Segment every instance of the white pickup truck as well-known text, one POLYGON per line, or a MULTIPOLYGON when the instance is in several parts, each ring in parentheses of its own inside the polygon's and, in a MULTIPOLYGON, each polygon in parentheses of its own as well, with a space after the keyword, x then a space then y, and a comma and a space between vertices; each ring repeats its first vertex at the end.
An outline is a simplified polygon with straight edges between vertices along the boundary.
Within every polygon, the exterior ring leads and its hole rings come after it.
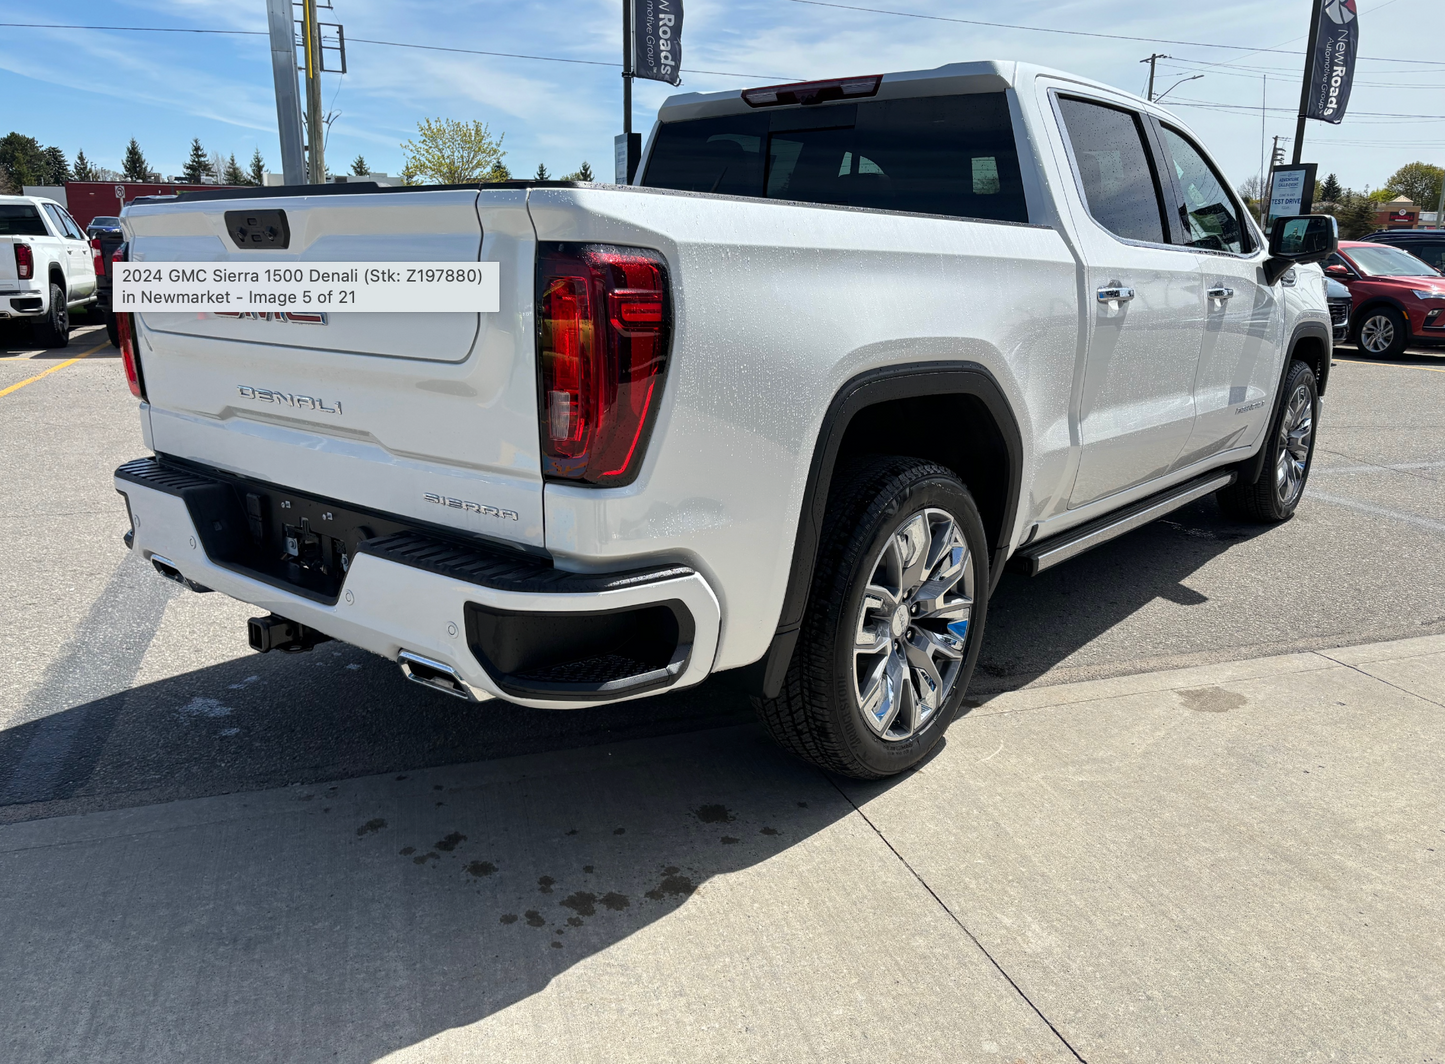
POLYGON ((255 648, 301 649, 334 637, 399 661, 410 678, 459 696, 565 709, 680 689, 728 669, 754 692, 762 720, 784 746, 825 768, 865 778, 897 773, 927 755, 959 708, 983 635, 988 596, 1007 563, 1035 573, 1210 492, 1241 518, 1284 521, 1304 491, 1331 354, 1331 323, 1317 262, 1336 245, 1332 218, 1289 218, 1262 236, 1199 141, 1169 112, 1101 84, 1017 63, 978 62, 898 74, 670 98, 659 113, 634 187, 546 182, 402 190, 353 185, 194 194, 133 204, 124 215, 132 261, 198 263, 479 260, 500 263, 500 311, 491 314, 149 313, 123 317, 123 351, 151 456, 123 465, 115 475, 134 524, 126 539, 165 575, 198 590, 215 589, 270 611, 250 626, 255 648))
POLYGON ((98 253, 65 208, 51 199, 23 196, 0 196, 0 320, 17 319, 32 322, 36 342, 47 348, 67 347, 70 336, 69 310, 96 302, 98 253))

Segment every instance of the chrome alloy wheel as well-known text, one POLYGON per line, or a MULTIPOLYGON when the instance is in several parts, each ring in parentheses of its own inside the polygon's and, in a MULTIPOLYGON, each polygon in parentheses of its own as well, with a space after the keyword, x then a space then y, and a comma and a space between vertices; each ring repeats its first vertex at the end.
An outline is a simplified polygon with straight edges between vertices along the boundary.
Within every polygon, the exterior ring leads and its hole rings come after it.
POLYGON ((854 629, 854 698, 865 722, 882 740, 906 740, 921 730, 948 701, 961 671, 975 592, 975 565, 962 531, 954 517, 942 509, 929 508, 913 514, 886 541, 872 563, 854 629))
POLYGON ((1281 504, 1287 507, 1295 501, 1302 490, 1305 472, 1311 449, 1313 425, 1313 405, 1308 391, 1302 383, 1292 393, 1284 410, 1280 425, 1280 450, 1276 471, 1276 490, 1281 504))
POLYGON ((1359 344, 1372 354, 1384 354, 1395 342, 1395 326, 1389 317, 1383 314, 1375 314, 1367 318, 1360 328, 1359 344))

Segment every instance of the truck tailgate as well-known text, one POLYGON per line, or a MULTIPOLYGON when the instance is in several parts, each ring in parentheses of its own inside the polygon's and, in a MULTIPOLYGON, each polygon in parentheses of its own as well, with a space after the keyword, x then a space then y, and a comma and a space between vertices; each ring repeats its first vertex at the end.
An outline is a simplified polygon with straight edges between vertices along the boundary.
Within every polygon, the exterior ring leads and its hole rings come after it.
POLYGON ((261 265, 375 261, 499 261, 502 297, 499 314, 331 313, 229 317, 205 312, 137 314, 140 354, 147 392, 152 446, 157 452, 363 507, 519 544, 542 546, 542 484, 539 452, 532 304, 535 241, 523 190, 442 190, 137 204, 125 211, 132 261, 261 265), (246 208, 284 211, 291 238, 285 250, 242 250, 228 236, 225 213, 246 208))

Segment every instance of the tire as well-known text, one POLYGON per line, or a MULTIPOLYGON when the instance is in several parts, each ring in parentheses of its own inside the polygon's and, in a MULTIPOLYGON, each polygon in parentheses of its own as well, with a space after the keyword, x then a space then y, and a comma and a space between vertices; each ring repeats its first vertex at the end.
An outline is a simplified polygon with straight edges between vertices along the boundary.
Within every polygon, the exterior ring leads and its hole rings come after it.
POLYGON ((1292 517, 1303 494, 1312 462, 1319 408, 1317 385, 1313 371, 1305 362, 1293 361, 1286 377, 1281 404, 1264 443, 1266 461, 1256 484, 1237 483, 1216 493, 1224 512, 1238 519, 1259 523, 1280 523, 1292 517))
POLYGON ((921 762, 937 745, 962 702, 982 641, 989 583, 987 542, 977 507, 965 485, 947 468, 910 457, 872 457, 839 473, 825 518, 809 598, 796 647, 778 697, 753 699, 762 723, 784 748, 821 769, 860 779, 876 779, 900 773, 921 762), (929 599, 911 594, 921 587, 935 593, 929 599))
POLYGON ((120 341, 116 317, 113 312, 106 310, 103 314, 107 337, 112 347, 119 349, 120 341))
POLYGON ((70 320, 64 291, 59 285, 52 283, 49 290, 49 310, 44 318, 33 325, 35 342, 45 348, 63 348, 69 346, 70 336, 70 320))
POLYGON ((1372 357, 1385 358, 1395 358, 1404 352, 1410 341, 1410 331, 1407 318, 1392 306, 1377 306, 1368 309, 1362 316, 1355 328, 1355 343, 1361 352, 1372 357))

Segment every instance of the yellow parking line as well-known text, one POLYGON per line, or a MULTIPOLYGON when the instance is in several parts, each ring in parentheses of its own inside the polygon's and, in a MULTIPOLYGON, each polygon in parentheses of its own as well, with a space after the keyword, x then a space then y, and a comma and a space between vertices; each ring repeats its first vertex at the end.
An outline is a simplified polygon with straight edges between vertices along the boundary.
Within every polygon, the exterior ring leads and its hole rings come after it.
POLYGON ((1377 366, 1385 368, 1404 368, 1417 369, 1432 372, 1445 372, 1445 367, 1437 367, 1413 365, 1404 365, 1396 363, 1386 363, 1336 358, 1335 361, 1351 364, 1377 366))
POLYGON ((36 375, 0 390, 0 397, 3 397, 60 370, 65 368, 109 346, 108 342, 97 346, 75 357, 57 364, 36 375))

